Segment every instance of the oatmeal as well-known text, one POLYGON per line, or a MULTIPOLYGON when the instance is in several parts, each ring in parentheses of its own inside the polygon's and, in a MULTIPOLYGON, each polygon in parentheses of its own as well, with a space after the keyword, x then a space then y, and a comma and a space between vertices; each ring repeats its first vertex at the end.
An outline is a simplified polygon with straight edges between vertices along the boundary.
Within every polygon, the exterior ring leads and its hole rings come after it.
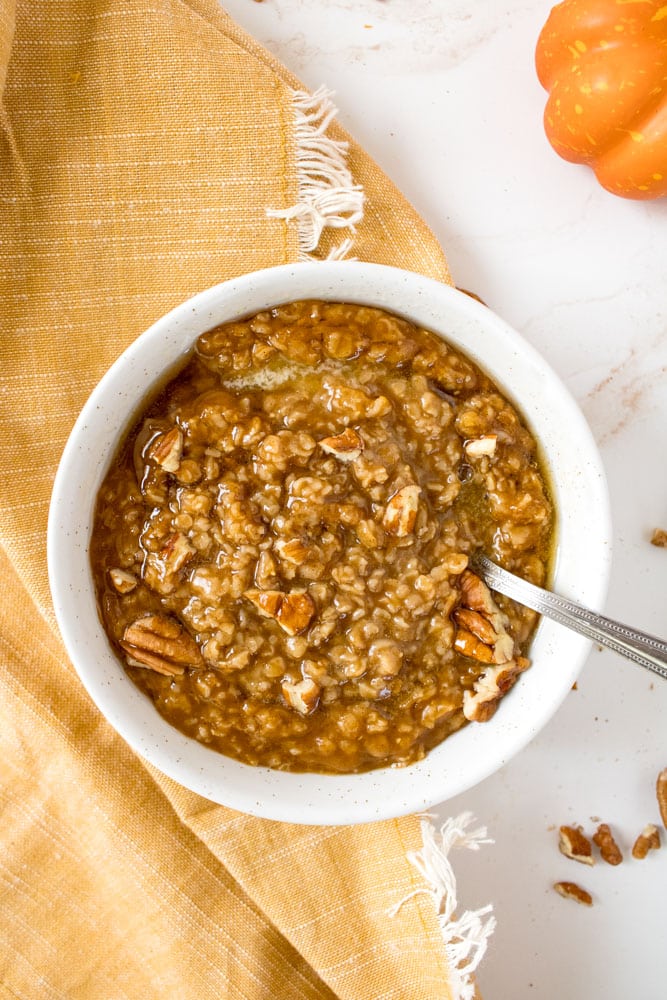
POLYGON ((308 300, 281 306, 202 334, 184 368, 150 401, 115 457, 98 495, 90 555, 103 626, 131 678, 170 723, 205 745, 247 763, 297 771, 352 772, 412 762, 469 721, 484 723, 530 661, 525 657, 535 614, 495 595, 468 568, 469 557, 480 548, 508 569, 540 585, 546 578, 553 514, 534 439, 514 407, 473 363, 434 335, 380 309, 308 300))

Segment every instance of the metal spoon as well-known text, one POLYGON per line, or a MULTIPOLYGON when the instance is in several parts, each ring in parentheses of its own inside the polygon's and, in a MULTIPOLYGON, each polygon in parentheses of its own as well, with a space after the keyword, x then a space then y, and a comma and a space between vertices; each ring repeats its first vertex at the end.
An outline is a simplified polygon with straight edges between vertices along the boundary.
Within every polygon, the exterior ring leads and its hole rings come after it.
POLYGON ((607 647, 667 679, 667 642, 595 613, 569 600, 538 587, 507 571, 482 554, 476 554, 471 561, 471 568, 478 573, 490 588, 583 635, 591 640, 607 647))

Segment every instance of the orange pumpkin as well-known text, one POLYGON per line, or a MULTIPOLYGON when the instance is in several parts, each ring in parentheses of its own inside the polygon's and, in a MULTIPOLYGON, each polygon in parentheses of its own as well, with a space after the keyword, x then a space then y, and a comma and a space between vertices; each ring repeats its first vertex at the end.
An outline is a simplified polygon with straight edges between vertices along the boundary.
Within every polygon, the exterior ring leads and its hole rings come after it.
POLYGON ((566 160, 591 165, 600 183, 610 192, 628 198, 649 199, 667 196, 667 0, 566 0, 554 7, 540 35, 535 52, 538 78, 549 94, 544 117, 546 135, 556 152, 566 160))

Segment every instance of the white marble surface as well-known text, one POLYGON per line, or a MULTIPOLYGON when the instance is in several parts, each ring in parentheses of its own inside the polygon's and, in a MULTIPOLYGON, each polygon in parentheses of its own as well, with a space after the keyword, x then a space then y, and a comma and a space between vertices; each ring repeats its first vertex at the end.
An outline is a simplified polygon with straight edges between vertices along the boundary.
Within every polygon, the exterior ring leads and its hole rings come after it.
MULTIPOLYGON (((614 522, 614 567, 606 611, 655 633, 667 634, 667 552, 648 544, 654 526, 667 527, 667 202, 643 203, 620 200, 604 192, 587 169, 562 162, 548 146, 540 123, 545 99, 532 67, 535 40, 552 4, 542 0, 226 0, 225 9, 311 88, 324 84, 335 91, 340 120, 418 208, 445 247, 457 284, 474 290, 542 352, 579 401, 601 449, 609 481, 614 522)), ((658 820, 653 788, 656 773, 667 764, 667 683, 610 653, 594 650, 573 693, 545 731, 504 770, 439 811, 471 809, 489 828, 496 845, 457 858, 463 906, 493 901, 499 924, 478 979, 486 1000, 664 1000, 667 996, 667 847, 642 863, 627 858, 619 868, 578 866, 559 855, 553 825, 578 821, 591 830, 597 816, 613 825, 626 852, 644 823, 658 820), (553 880, 570 878, 588 886, 596 899, 592 911, 560 898, 550 888, 553 880)))

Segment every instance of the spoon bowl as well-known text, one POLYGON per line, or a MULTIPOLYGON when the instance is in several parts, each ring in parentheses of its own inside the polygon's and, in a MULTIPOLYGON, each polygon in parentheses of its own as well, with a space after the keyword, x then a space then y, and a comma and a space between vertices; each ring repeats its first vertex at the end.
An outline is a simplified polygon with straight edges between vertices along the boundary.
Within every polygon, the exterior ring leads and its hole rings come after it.
POLYGON ((471 562, 472 567, 490 588, 600 644, 667 679, 667 642, 642 632, 592 611, 575 602, 543 589, 509 572, 484 555, 478 553, 471 562))

